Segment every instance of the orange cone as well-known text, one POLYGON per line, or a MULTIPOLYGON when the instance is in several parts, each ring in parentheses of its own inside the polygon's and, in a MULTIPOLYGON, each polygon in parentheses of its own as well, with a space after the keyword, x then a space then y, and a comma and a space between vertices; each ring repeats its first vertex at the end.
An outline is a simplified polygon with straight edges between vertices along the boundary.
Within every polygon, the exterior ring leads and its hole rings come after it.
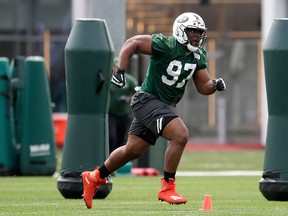
POLYGON ((199 210, 209 210, 207 211, 212 210, 213 210, 212 203, 211 195, 205 195, 204 197, 203 206, 202 204, 202 209, 199 210))

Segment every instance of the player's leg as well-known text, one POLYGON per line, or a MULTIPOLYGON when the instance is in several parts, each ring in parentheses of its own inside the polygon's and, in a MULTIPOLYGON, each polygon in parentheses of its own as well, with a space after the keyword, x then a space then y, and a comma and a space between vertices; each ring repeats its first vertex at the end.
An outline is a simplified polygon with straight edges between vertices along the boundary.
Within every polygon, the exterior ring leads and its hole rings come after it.
POLYGON ((176 192, 175 177, 176 171, 179 163, 186 144, 188 142, 189 132, 187 128, 183 122, 178 116, 169 122, 165 127, 163 131, 162 136, 170 141, 168 145, 165 153, 164 166, 164 178, 161 179, 162 186, 158 195, 159 200, 165 201, 171 204, 179 204, 186 203, 187 199, 181 196, 176 192))
POLYGON ((163 131, 162 136, 166 139, 170 141, 168 145, 165 153, 164 168, 165 171, 171 173, 176 173, 178 166, 182 156, 182 154, 186 145, 188 141, 189 136, 189 132, 183 121, 178 117, 170 121, 166 126, 163 131))
POLYGON ((141 156, 151 145, 147 142, 137 136, 133 135, 128 135, 127 144, 118 148, 114 151, 111 154, 107 159, 104 164, 107 169, 109 172, 113 172, 124 165, 130 161, 135 159, 141 156))
POLYGON ((87 207, 88 208, 92 208, 92 201, 96 190, 99 189, 102 184, 106 183, 105 177, 106 177, 110 174, 118 169, 130 161, 137 158, 143 154, 151 145, 142 139, 134 135, 129 135, 128 137, 127 144, 118 148, 113 151, 107 159, 102 166, 98 167, 93 171, 86 171, 82 173, 83 191, 83 198, 87 207))

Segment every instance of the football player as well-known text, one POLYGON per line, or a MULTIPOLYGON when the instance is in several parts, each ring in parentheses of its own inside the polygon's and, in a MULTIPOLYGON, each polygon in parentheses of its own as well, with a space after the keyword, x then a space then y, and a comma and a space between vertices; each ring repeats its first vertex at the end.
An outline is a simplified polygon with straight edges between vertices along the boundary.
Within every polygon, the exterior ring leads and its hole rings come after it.
POLYGON ((178 115, 175 107, 182 97, 188 80, 192 79, 199 93, 205 95, 210 95, 218 91, 224 91, 226 87, 224 80, 221 78, 211 80, 207 68, 207 57, 204 47, 207 37, 205 24, 202 18, 196 13, 187 12, 182 14, 175 19, 173 26, 173 36, 166 36, 162 34, 144 35, 137 35, 128 39, 120 50, 118 68, 113 74, 111 82, 121 88, 125 85, 125 70, 132 55, 136 53, 146 54, 150 56, 149 64, 145 78, 140 90, 133 97, 131 103, 134 118, 129 130, 127 143, 113 151, 104 163, 93 171, 86 171, 82 173, 84 191, 83 195, 85 203, 88 208, 92 208, 92 200, 96 189, 105 183, 105 177, 124 165, 128 162, 141 156, 150 146, 155 144, 158 137, 161 136, 169 141, 165 154, 164 163, 164 176, 161 180, 161 187, 158 195, 158 199, 173 204, 182 204, 187 202, 187 199, 183 197, 176 192, 175 178, 176 171, 189 136, 189 132, 184 123, 178 115))

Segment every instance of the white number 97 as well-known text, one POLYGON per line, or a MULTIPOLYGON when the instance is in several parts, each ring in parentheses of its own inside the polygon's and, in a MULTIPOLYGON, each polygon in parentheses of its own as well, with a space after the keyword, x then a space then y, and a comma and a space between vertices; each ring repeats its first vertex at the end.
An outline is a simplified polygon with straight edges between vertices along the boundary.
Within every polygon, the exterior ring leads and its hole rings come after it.
POLYGON ((174 60, 170 62, 170 63, 166 70, 167 74, 173 78, 171 79, 172 78, 168 79, 169 78, 165 75, 162 75, 162 82, 170 86, 175 85, 173 84, 177 83, 176 87, 179 88, 183 87, 186 81, 190 79, 192 76, 195 70, 196 66, 196 64, 185 63, 184 67, 184 71, 188 71, 191 70, 191 71, 187 77, 181 80, 179 80, 179 77, 181 73, 182 68, 182 64, 180 61, 174 60))

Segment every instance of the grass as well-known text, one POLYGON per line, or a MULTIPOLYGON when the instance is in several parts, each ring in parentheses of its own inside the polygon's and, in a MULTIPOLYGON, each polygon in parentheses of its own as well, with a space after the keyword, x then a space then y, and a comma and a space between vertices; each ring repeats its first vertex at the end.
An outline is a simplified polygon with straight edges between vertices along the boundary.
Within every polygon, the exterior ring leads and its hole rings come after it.
MULTIPOLYGON (((286 202, 275 202, 267 201, 262 195, 258 188, 259 184, 260 176, 224 177, 177 177, 177 189, 179 193, 188 199, 187 205, 171 205, 157 200, 157 193, 159 189, 160 180, 159 177, 137 177, 125 176, 125 177, 113 177, 113 189, 106 199, 100 200, 94 200, 92 209, 85 209, 84 202, 80 199, 64 199, 57 189, 57 178, 51 177, 4 177, 0 178, 0 215, 126 215, 197 215, 217 215, 226 216, 243 215, 248 216, 267 215, 271 216, 285 215, 288 211, 288 207, 286 202), (203 199, 205 194, 212 195, 213 211, 203 211, 199 210, 202 206, 203 199)), ((262 170, 263 157, 264 151, 240 151, 238 152, 185 152, 183 159, 180 164, 179 169, 184 171, 211 170, 262 170)))
MULTIPOLYGON (((260 150, 251 150, 247 151, 209 151, 205 152, 199 151, 185 151, 180 162, 178 169, 180 171, 215 171, 236 170, 259 171, 263 170, 264 151, 260 150)), ((61 168, 62 152, 58 150, 57 157, 57 172, 59 172, 61 168)))
POLYGON ((126 215, 219 215, 224 216, 237 215, 285 215, 288 210, 287 202, 267 202, 258 189, 258 185, 259 177, 178 177, 177 181, 178 192, 188 199, 188 203, 184 205, 170 205, 166 203, 158 201, 156 197, 159 186, 159 177, 115 177, 112 191, 106 199, 102 200, 94 200, 92 209, 85 209, 82 199, 65 199, 61 196, 56 187, 56 179, 51 177, 19 177, 13 178, 5 177, 0 179, 1 189, 0 215, 126 215), (200 211, 205 193, 212 195, 213 211, 200 211))
POLYGON ((215 171, 238 170, 259 171, 263 170, 264 151, 260 150, 249 150, 245 151, 206 151, 208 152, 188 151, 184 152, 184 153, 178 168, 179 171, 215 171))

